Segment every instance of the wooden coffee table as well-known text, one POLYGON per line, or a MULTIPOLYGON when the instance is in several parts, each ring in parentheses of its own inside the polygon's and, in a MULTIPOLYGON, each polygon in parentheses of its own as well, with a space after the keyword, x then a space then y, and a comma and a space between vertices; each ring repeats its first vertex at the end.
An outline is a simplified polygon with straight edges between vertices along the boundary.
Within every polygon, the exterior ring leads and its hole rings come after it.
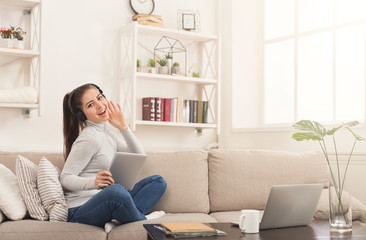
MULTIPOLYGON (((242 234, 238 227, 230 223, 210 223, 211 226, 218 229, 226 232, 227 236, 208 237, 190 238, 188 239, 206 240, 210 240, 214 239, 221 240, 291 240, 327 239, 344 239, 351 240, 355 239, 360 240, 366 240, 366 224, 361 223, 358 221, 353 221, 353 228, 351 233, 341 234, 336 234, 330 233, 329 222, 327 221, 313 221, 309 226, 293 227, 288 228, 274 229, 262 230, 256 234, 242 234)), ((175 238, 166 238, 164 233, 153 230, 153 232, 147 234, 149 240, 169 240, 175 238)), ((145 224, 143 225, 149 225, 153 227, 154 224, 145 224)))

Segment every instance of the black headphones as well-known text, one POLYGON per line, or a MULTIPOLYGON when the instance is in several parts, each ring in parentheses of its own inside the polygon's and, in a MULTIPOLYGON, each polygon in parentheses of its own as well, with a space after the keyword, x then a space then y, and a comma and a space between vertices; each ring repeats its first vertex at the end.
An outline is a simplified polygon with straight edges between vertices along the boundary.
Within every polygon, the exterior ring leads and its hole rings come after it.
POLYGON ((95 87, 104 98, 106 98, 102 91, 97 85, 90 83, 83 85, 75 89, 70 93, 68 101, 68 106, 70 110, 79 120, 83 122, 87 120, 87 118, 83 111, 79 109, 75 109, 75 111, 72 106, 72 100, 73 96, 76 91, 77 90, 82 87, 86 85, 91 85, 95 87))

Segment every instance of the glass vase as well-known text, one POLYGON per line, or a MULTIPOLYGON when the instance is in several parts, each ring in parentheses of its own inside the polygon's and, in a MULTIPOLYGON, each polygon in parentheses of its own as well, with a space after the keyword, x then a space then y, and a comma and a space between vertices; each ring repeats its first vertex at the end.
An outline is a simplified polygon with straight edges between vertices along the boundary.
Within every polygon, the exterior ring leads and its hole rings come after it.
POLYGON ((344 176, 340 176, 337 171, 333 171, 333 177, 330 178, 329 183, 329 213, 330 231, 336 233, 344 233, 352 231, 352 212, 351 199, 351 195, 346 189, 349 184, 347 180, 344 176))

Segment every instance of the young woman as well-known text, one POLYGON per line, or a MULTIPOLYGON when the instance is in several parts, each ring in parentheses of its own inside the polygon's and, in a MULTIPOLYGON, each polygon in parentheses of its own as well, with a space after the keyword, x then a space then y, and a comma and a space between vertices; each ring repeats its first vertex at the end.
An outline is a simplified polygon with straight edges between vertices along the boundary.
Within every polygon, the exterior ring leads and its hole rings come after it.
MULTIPOLYGON (((112 101, 108 101, 99 87, 93 84, 85 84, 66 94, 63 101, 63 127, 66 161, 60 177, 68 207, 68 221, 88 224, 102 227, 113 219, 119 220, 120 224, 148 219, 145 215, 156 205, 166 190, 166 182, 161 176, 155 175, 146 178, 137 183, 131 191, 118 184, 114 184, 113 177, 108 169, 115 152, 127 152, 143 154, 144 150, 139 142, 127 125, 119 104, 115 105, 112 101), (107 122, 117 129, 120 133, 113 131, 107 122), (124 141, 120 139, 118 135, 123 135, 124 141)), ((152 214, 156 217, 165 213, 152 214)))

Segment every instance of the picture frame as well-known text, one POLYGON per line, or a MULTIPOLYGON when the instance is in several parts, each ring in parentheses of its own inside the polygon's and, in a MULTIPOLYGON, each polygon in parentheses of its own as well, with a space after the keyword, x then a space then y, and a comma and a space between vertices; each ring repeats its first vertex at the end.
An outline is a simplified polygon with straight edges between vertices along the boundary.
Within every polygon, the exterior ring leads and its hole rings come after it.
POLYGON ((177 12, 177 25, 178 29, 180 29, 188 31, 195 31, 199 32, 201 30, 200 27, 200 14, 198 10, 185 10, 179 9, 177 12))

